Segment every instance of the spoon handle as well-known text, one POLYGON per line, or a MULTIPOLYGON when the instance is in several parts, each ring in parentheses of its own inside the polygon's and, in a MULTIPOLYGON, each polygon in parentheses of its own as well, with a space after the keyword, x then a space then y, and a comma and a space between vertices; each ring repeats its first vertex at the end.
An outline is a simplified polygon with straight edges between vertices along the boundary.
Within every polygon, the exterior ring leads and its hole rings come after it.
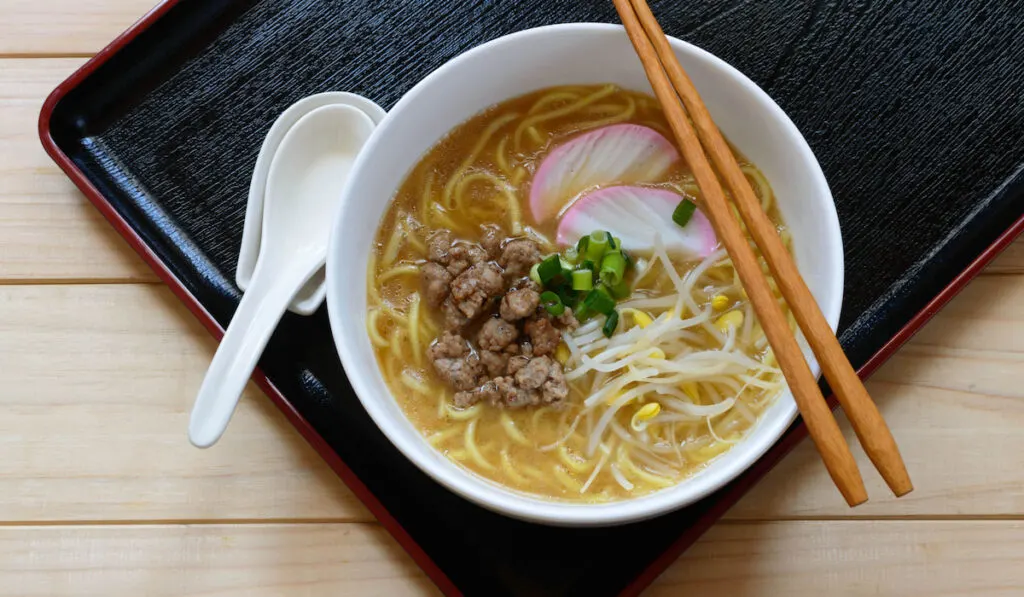
POLYGON ((285 263, 286 267, 263 268, 258 264, 250 283, 220 343, 200 388, 191 415, 188 432, 191 443, 197 447, 204 448, 211 446, 221 437, 234 411, 242 393, 268 341, 291 301, 305 282, 320 267, 304 268, 285 263))

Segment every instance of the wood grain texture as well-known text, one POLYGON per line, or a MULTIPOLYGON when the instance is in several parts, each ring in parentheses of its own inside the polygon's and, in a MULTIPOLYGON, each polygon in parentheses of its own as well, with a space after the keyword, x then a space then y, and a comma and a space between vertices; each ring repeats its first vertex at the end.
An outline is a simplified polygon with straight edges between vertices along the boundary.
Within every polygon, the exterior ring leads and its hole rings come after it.
MULTIPOLYGON (((871 500, 854 510, 847 509, 829 483, 810 445, 802 444, 759 484, 727 515, 731 518, 758 519, 824 517, 939 516, 1024 516, 1024 493, 1020 488, 1024 459, 1024 388, 1021 384, 1024 358, 1024 276, 986 276, 974 281, 870 379, 868 387, 893 429, 918 489, 898 501, 890 496, 876 473, 865 474, 871 500)), ((843 430, 851 440, 849 425, 842 421, 843 430)), ((858 459, 866 463, 864 455, 857 450, 858 459)))
MULTIPOLYGON (((279 595, 299 596, 372 595, 390 596, 437 595, 437 591, 383 530, 372 524, 192 525, 25 527, 0 527, 0 596, 35 597, 208 595, 221 597, 279 595)), ((817 597, 823 595, 977 596, 1018 594, 1024 586, 1024 571, 1017 564, 1024 555, 1024 523, 1017 521, 809 521, 805 522, 729 523, 717 525, 645 592, 645 597, 700 595, 817 597)))
POLYGON ((0 0, 0 55, 70 55, 91 54, 101 49, 156 4, 156 0, 0 0))
POLYGON ((1018 565, 1024 557, 1024 521, 813 521, 809 522, 725 523, 714 526, 700 541, 656 581, 645 596, 712 595, 747 597, 765 595, 799 597, 880 595, 908 597, 1018 595, 1024 590, 1024 569, 1018 565))
POLYGON ((0 286, 0 496, 0 520, 15 521, 282 519, 372 520, 369 514, 259 390, 249 385, 224 441, 209 450, 194 449, 186 439, 188 413, 216 343, 165 287, 154 285, 72 286, 0 286))
MULTIPOLYGON (((83 59, 0 59, 0 205, 0 284, 21 281, 65 281, 79 279, 99 280, 154 281, 156 277, 131 250, 45 153, 39 141, 36 126, 43 101, 50 91, 82 64, 83 59)), ((0 22, 8 22, 6 15, 0 22)))
MULTIPOLYGON (((0 286, 0 364, 0 596, 84 595, 110 597, 149 595, 435 595, 436 591, 397 546, 350 494, 259 392, 249 389, 227 437, 211 451, 193 450, 184 439, 187 410, 215 344, 166 290, 156 286, 10 286, 38 282, 151 282, 155 278, 43 153, 35 134, 39 106, 46 94, 84 59, 0 59, 0 286), (257 524, 208 524, 241 519, 257 524)), ((1020 520, 937 521, 933 518, 1024 518, 1021 364, 1024 345, 1024 240, 1018 240, 973 284, 884 368, 869 386, 900 441, 919 489, 903 500, 879 499, 886 492, 880 478, 867 475, 872 500, 852 513, 856 520, 792 520, 851 516, 806 442, 730 514, 660 578, 646 595, 1017 595, 1024 591, 1020 520), (929 520, 870 520, 904 516, 929 520)), ((866 95, 808 85, 802 74, 829 69, 852 48, 813 27, 812 18, 772 22, 773 3, 708 3, 684 34, 735 64, 751 57, 742 67, 784 102, 822 156, 855 143, 863 128, 844 123, 872 106, 866 95), (845 106, 816 117, 817 103, 799 101, 801 94, 825 92, 847 98, 845 106), (780 53, 803 27, 801 48, 833 47, 824 64, 813 51, 780 53), (740 39, 727 33, 738 29, 755 32, 740 39), (766 35, 783 43, 764 46, 766 35)), ((151 6, 155 0, 0 0, 0 55, 81 55, 99 49, 151 6)), ((898 3, 874 12, 849 3, 803 3, 800 10, 844 13, 852 44, 869 44, 871 33, 890 31, 914 3, 898 3)), ((966 91, 951 84, 958 63, 928 72, 912 54, 905 88, 957 97, 957 105, 972 106, 988 93, 977 84, 966 91)), ((932 187, 892 183, 894 170, 878 169, 884 175, 863 183, 930 197, 932 187)), ((998 59, 981 64, 971 52, 958 53, 976 81, 1009 64, 998 59)), ((919 126, 900 106, 900 96, 886 91, 893 104, 881 106, 877 127, 888 118, 919 126)), ((943 151, 961 156, 997 137, 988 129, 943 151)), ((407 66, 414 80, 433 67, 422 60, 407 66)), ((999 175, 991 155, 971 167, 999 175)), ((966 47, 937 34, 921 36, 950 47, 966 47)), ((950 20, 939 13, 917 27, 936 27, 950 20)), ((831 182, 859 160, 827 171, 831 182)), ((894 162, 889 152, 875 151, 866 158, 894 162)), ((363 78, 378 80, 380 65, 370 65, 363 78)), ((901 82, 895 59, 885 77, 901 82)), ((993 44, 1012 49, 1004 38, 989 34, 993 44)), ((948 28, 961 37, 978 28, 948 28)), ((972 126, 996 122, 984 114, 972 126)), ((490 33, 473 29, 474 40, 490 33)), ((339 69, 313 61, 333 74, 339 69)))
POLYGON ((375 524, 271 524, 263 525, 180 525, 61 527, 0 527, 0 596, 21 597, 138 597, 188 596, 247 597, 275 596, 304 597, 351 595, 391 597, 439 594, 422 572, 383 529, 375 524))
POLYGON ((1024 274, 1024 237, 1020 237, 1013 243, 987 268, 985 273, 992 274, 1024 274))
MULTIPOLYGON (((249 390, 223 443, 205 452, 189 447, 184 434, 188 410, 215 344, 164 287, 147 285, 85 286, 11 286, 0 288, 0 399, 6 416, 0 418, 0 518, 7 520, 198 520, 228 518, 294 518, 368 520, 369 516, 258 391, 249 390)), ((1014 488, 1024 467, 1024 398, 1017 373, 1024 364, 1024 276, 989 276, 976 281, 876 375, 870 386, 899 439, 906 444, 908 464, 920 483, 915 495, 899 500, 889 499, 879 477, 867 475, 873 500, 855 510, 848 510, 827 478, 811 445, 803 444, 728 515, 733 518, 756 519, 832 516, 1024 515, 1024 501, 1014 488)))

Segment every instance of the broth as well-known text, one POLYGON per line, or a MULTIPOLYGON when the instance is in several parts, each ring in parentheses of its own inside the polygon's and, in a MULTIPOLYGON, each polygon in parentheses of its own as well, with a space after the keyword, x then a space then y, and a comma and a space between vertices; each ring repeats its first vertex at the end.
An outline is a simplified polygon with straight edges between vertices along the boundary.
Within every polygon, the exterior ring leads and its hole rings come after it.
MULTIPOLYGON (((498 408, 482 402, 460 409, 453 404, 454 391, 434 372, 427 350, 445 328, 444 315, 424 303, 420 279, 432 231, 445 228, 466 241, 480 242, 486 226, 499 226, 505 236, 534 239, 545 254, 555 252, 557 218, 534 222, 529 205, 530 184, 541 160, 556 147, 583 132, 618 123, 640 124, 671 138, 667 123, 654 97, 608 85, 551 87, 503 102, 460 124, 423 156, 403 182, 380 223, 368 270, 369 306, 367 326, 384 379, 406 415, 431 445, 465 468, 512 489, 559 500, 597 502, 633 497, 674 485, 743 438, 784 385, 733 268, 721 248, 705 259, 675 263, 658 252, 639 258, 631 276, 632 294, 619 304, 623 329, 611 338, 595 335, 597 319, 572 332, 555 354, 565 365, 569 394, 566 407, 498 408), (662 366, 688 371, 724 350, 745 369, 735 374, 727 363, 726 373, 680 373, 679 383, 652 385, 649 380, 628 381, 632 371, 662 366), (581 354, 597 355, 602 351, 650 351, 634 363, 611 372, 587 371, 581 354), (661 410, 651 419, 637 424, 641 406, 626 394, 650 384, 651 392, 639 396, 661 410), (603 390, 609 397, 603 411, 584 409, 585 400, 603 390), (673 327, 654 345, 643 338, 649 326, 673 327), (672 354, 665 365, 647 359, 655 350, 672 354), (735 325, 723 328, 718 324, 727 313, 735 325)), ((643 186, 669 190, 699 202, 700 193, 681 158, 658 179, 643 181, 643 186)), ((770 187, 757 168, 741 159, 741 164, 787 244, 789 239, 776 211, 770 187)))

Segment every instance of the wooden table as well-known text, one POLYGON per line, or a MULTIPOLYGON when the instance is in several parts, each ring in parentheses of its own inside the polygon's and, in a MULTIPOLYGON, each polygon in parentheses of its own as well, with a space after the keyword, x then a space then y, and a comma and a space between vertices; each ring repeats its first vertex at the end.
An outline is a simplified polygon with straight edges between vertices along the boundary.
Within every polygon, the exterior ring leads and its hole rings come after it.
MULTIPOLYGON (((184 436, 188 412, 215 342, 116 235, 41 150, 35 125, 44 95, 149 7, 153 0, 0 0, 0 596, 83 595, 417 595, 437 592, 416 566, 257 390, 249 388, 226 437, 212 450, 194 450, 184 436)), ((1024 593, 1024 328, 1024 242, 1018 241, 871 379, 869 386, 899 439, 917 491, 894 501, 862 454, 858 454, 872 500, 854 511, 846 508, 808 442, 800 447, 650 588, 649 595, 971 595, 1024 593)))

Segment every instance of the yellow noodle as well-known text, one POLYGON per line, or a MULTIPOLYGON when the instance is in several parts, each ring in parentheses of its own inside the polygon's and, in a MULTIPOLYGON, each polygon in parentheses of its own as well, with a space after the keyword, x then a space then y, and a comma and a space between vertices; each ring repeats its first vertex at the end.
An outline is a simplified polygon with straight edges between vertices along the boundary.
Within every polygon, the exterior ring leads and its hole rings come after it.
POLYGON ((568 452, 564 444, 557 449, 557 456, 567 467, 577 473, 581 474, 590 471, 593 467, 594 462, 581 462, 573 458, 568 452))
POLYGON ((434 433, 427 437, 427 441, 432 445, 436 446, 462 432, 462 431, 457 425, 452 425, 442 430, 434 433))
POLYGON ((411 375, 408 370, 403 369, 399 377, 400 381, 408 388, 425 396, 429 396, 433 393, 429 387, 411 375))
POLYGON ((402 348, 402 339, 405 335, 403 330, 399 329, 395 329, 391 335, 391 339, 389 343, 392 354, 392 358, 400 362, 404 362, 404 352, 402 348))
POLYGON ((476 445, 475 438, 475 430, 478 421, 473 419, 467 426, 465 433, 465 447, 469 455, 478 465, 487 470, 491 470, 494 468, 483 456, 476 445))
POLYGON ((501 425, 508 437, 518 444, 528 447, 532 446, 531 442, 528 440, 516 426, 515 423, 508 414, 509 413, 503 411, 500 416, 501 425))
POLYGON ((536 468, 526 464, 520 464, 518 469, 528 476, 544 484, 548 484, 549 478, 536 468))
POLYGON ((624 474, 629 473, 633 476, 653 485, 660 487, 669 487, 675 485, 677 481, 662 476, 653 474, 643 470, 636 466, 628 456, 625 445, 619 447, 616 461, 620 469, 624 474))
POLYGON ((518 187, 526 177, 528 173, 526 169, 522 167, 518 167, 513 174, 511 182, 514 187, 518 187))
POLYGON ((566 488, 575 493, 580 493, 583 485, 575 479, 560 465, 553 465, 552 470, 556 479, 563 484, 566 488))
POLYGON ((527 132, 531 138, 537 145, 541 145, 543 142, 543 138, 542 136, 535 126, 527 127, 527 132))
POLYGON ((381 260, 381 265, 385 266, 390 266, 397 257, 402 242, 406 234, 404 221, 399 220, 382 253, 381 260))
POLYGON ((546 95, 541 98, 529 109, 528 114, 534 114, 536 113, 548 105, 559 101, 570 100, 576 100, 579 96, 578 94, 570 92, 554 92, 546 95))
POLYGON ((740 169, 747 177, 760 199, 762 208, 767 213, 770 209, 773 202, 773 193, 770 185, 767 180, 757 168, 745 163, 740 169))
POLYGON ((505 175, 511 175, 511 167, 506 158, 505 149, 509 138, 506 134, 499 142, 496 149, 496 163, 505 175))
POLYGON ((449 180, 445 187, 443 195, 443 204, 450 209, 452 206, 451 200, 454 186, 462 176, 466 169, 470 167, 475 161, 493 134, 502 127, 516 119, 519 115, 515 113, 510 113, 496 118, 484 129, 473 148, 469 153, 456 172, 449 180))
POLYGON ((419 216, 427 227, 431 228, 431 223, 430 219, 431 211, 430 207, 433 200, 434 171, 427 174, 424 184, 424 189, 420 199, 419 216))
MULTIPOLYGON (((462 205, 462 198, 466 184, 477 181, 484 181, 489 183, 493 186, 505 197, 510 219, 510 228, 513 234, 520 234, 522 230, 519 200, 503 181, 488 172, 477 172, 463 177, 456 187, 454 197, 455 209, 460 210, 469 208, 462 205)), ((479 215, 480 205, 474 205, 473 208, 479 215)))
POLYGON ((524 485, 527 483, 527 479, 518 473, 509 456, 507 449, 503 449, 500 453, 502 470, 516 483, 520 485, 524 485))
POLYGON ((411 226, 407 228, 407 241, 420 255, 425 256, 427 252, 426 244, 419 238, 418 231, 414 229, 411 226))
POLYGON ((374 276, 376 269, 376 254, 372 252, 367 266, 366 279, 369 297, 369 302, 375 304, 380 302, 381 298, 377 290, 374 276))
POLYGON ((372 344, 380 348, 384 348, 389 346, 389 341, 381 336, 377 327, 377 323, 380 313, 379 309, 369 309, 367 317, 367 330, 372 344))
POLYGON ((453 231, 460 231, 463 229, 461 225, 449 218, 446 211, 439 205, 433 204, 431 210, 433 217, 437 219, 440 227, 447 228, 453 231))
POLYGON ((531 420, 531 426, 533 433, 537 433, 538 427, 538 420, 551 410, 547 407, 541 407, 536 409, 532 415, 531 420))
POLYGON ((611 94, 617 89, 614 85, 609 85, 566 106, 540 114, 533 115, 523 119, 517 127, 513 137, 515 147, 517 151, 521 149, 522 145, 522 136, 528 128, 545 121, 566 116, 611 94))
POLYGON ((422 362, 423 356, 420 350, 420 340, 419 336, 420 328, 420 298, 418 293, 414 293, 411 300, 408 333, 413 352, 414 360, 418 366, 422 366, 422 362))
POLYGON ((458 409, 451 407, 453 406, 445 402, 445 406, 448 417, 455 420, 466 420, 478 418, 482 413, 482 404, 479 403, 464 409, 458 409))
POLYGON ((602 127, 623 122, 629 119, 635 114, 636 104, 632 98, 627 97, 627 104, 624 110, 618 113, 604 118, 587 122, 579 127, 582 129, 589 129, 602 127))
POLYGON ((421 268, 415 265, 398 265, 390 268, 386 270, 377 277, 378 284, 382 285, 393 278, 400 276, 407 275, 418 276, 421 268))
POLYGON ((408 317, 404 314, 398 311, 388 302, 384 301, 379 304, 379 308, 383 311, 383 313, 400 323, 405 324, 408 322, 408 317))

